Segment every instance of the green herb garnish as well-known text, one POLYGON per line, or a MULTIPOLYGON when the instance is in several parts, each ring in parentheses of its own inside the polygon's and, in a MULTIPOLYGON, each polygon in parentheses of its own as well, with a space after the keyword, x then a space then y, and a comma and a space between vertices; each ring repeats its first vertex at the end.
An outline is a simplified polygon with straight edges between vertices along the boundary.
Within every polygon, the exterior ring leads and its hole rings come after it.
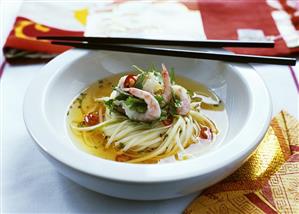
POLYGON ((110 100, 104 101, 105 106, 110 110, 112 110, 114 106, 113 100, 114 101, 113 99, 108 99, 110 100))
POLYGON ((161 121, 166 120, 167 119, 169 115, 166 109, 162 109, 161 111, 161 115, 159 119, 161 121))
POLYGON ((121 142, 119 145, 119 149, 123 149, 125 146, 125 144, 121 142))
POLYGON ((144 100, 138 98, 132 97, 131 96, 126 99, 125 103, 130 109, 139 113, 143 113, 146 112, 147 108, 147 104, 144 101, 144 100))
POLYGON ((164 99, 162 95, 156 95, 155 98, 158 102, 160 106, 161 106, 164 101, 164 99))
POLYGON ((170 101, 168 105, 168 111, 170 115, 176 115, 177 113, 177 108, 181 107, 181 101, 174 96, 176 95, 173 95, 171 100, 170 101))
POLYGON ((146 77, 146 74, 145 73, 141 73, 137 78, 136 82, 134 86, 135 88, 142 89, 143 87, 144 81, 146 77))

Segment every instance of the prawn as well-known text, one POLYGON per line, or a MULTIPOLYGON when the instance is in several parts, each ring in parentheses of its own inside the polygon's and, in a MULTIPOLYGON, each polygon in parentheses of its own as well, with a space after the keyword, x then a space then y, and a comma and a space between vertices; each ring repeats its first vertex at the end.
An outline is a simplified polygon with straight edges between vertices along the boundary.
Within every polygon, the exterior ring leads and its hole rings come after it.
POLYGON ((138 121, 152 121, 157 119, 160 118, 161 114, 161 110, 158 102, 152 94, 146 91, 140 89, 134 88, 123 88, 123 91, 127 92, 136 97, 144 100, 147 105, 147 109, 146 112, 142 113, 137 112, 132 110, 127 106, 123 102, 122 106, 125 112, 125 113, 130 119, 138 121))
POLYGON ((128 75, 126 75, 120 78, 117 86, 122 89, 124 88, 124 84, 126 79, 128 75))
POLYGON ((168 103, 171 99, 172 95, 171 90, 171 83, 169 73, 165 65, 163 63, 162 65, 162 71, 161 73, 163 81, 164 86, 163 87, 164 91, 163 89, 163 93, 162 95, 165 102, 166 103, 168 103))
POLYGON ((190 111, 191 101, 190 96, 188 94, 186 89, 181 86, 177 85, 173 85, 172 88, 174 95, 179 98, 181 106, 177 108, 177 113, 181 115, 185 115, 190 111))
MULTIPOLYGON (((128 87, 132 87, 127 85, 128 84, 132 84, 130 83, 130 79, 132 79, 133 77, 134 83, 135 85, 135 75, 126 75, 120 78, 118 83, 117 86, 120 89, 126 88, 128 87), (129 82, 128 80, 129 78, 129 82)), ((110 96, 111 99, 115 99, 116 97, 120 95, 120 94, 117 90, 113 90, 110 96)))
MULTIPOLYGON (((124 87, 124 83, 128 75, 124 75, 126 76, 121 77, 119 80, 117 87, 119 87, 121 89, 125 88, 124 87)), ((110 96, 110 99, 115 99, 120 93, 118 91, 114 90, 113 90, 110 96)))

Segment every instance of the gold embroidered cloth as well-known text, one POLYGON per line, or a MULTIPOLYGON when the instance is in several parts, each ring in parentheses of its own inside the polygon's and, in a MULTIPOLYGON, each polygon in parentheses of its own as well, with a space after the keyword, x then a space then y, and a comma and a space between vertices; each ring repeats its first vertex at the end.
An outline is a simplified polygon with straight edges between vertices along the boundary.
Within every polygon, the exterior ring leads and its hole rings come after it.
POLYGON ((253 155, 235 172, 227 178, 219 183, 207 189, 200 195, 188 206, 184 212, 186 214, 209 213, 207 214, 230 213, 248 213, 252 214, 259 213, 299 213, 299 122, 287 113, 283 111, 273 119, 267 132, 264 138, 253 155))

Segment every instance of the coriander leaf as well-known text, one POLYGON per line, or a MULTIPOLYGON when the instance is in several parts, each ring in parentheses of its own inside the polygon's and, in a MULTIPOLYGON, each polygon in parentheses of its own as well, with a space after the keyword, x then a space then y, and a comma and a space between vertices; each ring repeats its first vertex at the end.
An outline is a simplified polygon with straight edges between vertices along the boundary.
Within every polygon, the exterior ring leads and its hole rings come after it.
POLYGON ((181 107, 181 101, 178 99, 173 95, 173 96, 169 103, 169 113, 172 115, 176 115, 177 113, 177 108, 181 107))
POLYGON ((162 109, 161 111, 161 115, 159 119, 161 121, 165 120, 166 119, 167 119, 169 114, 168 114, 166 109, 162 109))
POLYGON ((126 100, 129 95, 130 97, 130 94, 126 92, 125 92, 118 87, 114 87, 116 88, 112 89, 118 92, 118 94, 115 98, 115 100, 126 100))
POLYGON ((120 94, 114 99, 119 100, 126 100, 128 96, 129 95, 120 94))
POLYGON ((174 97, 173 99, 173 103, 176 109, 177 108, 181 107, 181 101, 178 99, 174 97))
POLYGON ((105 106, 109 109, 112 110, 114 105, 113 102, 115 100, 112 99, 108 99, 110 100, 104 101, 105 106))
POLYGON ((111 112, 115 112, 122 113, 122 110, 121 112, 120 107, 117 103, 117 102, 121 102, 114 99, 111 99, 107 101, 104 101, 105 106, 110 110, 110 114, 111 112))
POLYGON ((146 75, 143 73, 138 76, 134 87, 140 89, 144 88, 143 87, 144 82, 146 75))
POLYGON ((174 115, 178 114, 177 113, 176 108, 172 105, 170 105, 169 108, 169 114, 174 115))
POLYGON ((131 106, 137 104, 146 103, 144 101, 138 98, 136 98, 134 97, 130 96, 126 99, 125 104, 130 107, 131 106))
POLYGON ((136 112, 141 113, 145 113, 147 109, 147 106, 145 105, 136 105, 138 106, 134 106, 136 107, 134 108, 136 112))
POLYGON ((144 102, 145 101, 131 96, 126 99, 125 103, 129 108, 130 109, 139 113, 144 113, 147 109, 147 104, 144 102))
POLYGON ((156 95, 155 98, 158 102, 160 106, 161 106, 161 105, 164 101, 164 99, 162 95, 156 95))

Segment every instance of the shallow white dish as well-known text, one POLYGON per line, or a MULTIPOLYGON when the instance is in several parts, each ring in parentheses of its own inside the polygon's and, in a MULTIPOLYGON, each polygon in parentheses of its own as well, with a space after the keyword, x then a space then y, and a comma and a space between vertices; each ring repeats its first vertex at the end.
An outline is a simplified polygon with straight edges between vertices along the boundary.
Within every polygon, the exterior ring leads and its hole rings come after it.
POLYGON ((239 167, 252 153, 257 146, 267 130, 271 117, 271 101, 267 90, 262 80, 250 65, 242 64, 231 64, 215 61, 187 59, 181 58, 99 51, 71 50, 57 57, 45 66, 38 77, 32 82, 26 94, 24 102, 24 117, 27 128, 40 150, 59 172, 82 186, 101 193, 117 197, 141 200, 152 200, 173 198, 199 191, 223 179, 239 167), (196 158, 175 163, 157 164, 127 164, 102 159, 91 155, 77 148, 68 133, 66 121, 66 114, 70 103, 80 92, 94 81, 108 76, 114 73, 128 71, 133 64, 143 67, 153 64, 158 65, 162 63, 175 68, 177 74, 189 77, 206 85, 215 91, 224 100, 227 111, 229 125, 227 133, 220 145, 196 158))

